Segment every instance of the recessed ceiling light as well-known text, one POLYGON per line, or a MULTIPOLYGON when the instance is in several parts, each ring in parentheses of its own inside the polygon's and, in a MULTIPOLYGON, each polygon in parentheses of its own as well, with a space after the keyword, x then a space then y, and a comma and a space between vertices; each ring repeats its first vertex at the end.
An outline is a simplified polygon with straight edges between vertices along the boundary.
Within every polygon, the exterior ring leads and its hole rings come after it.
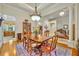
POLYGON ((62 16, 64 15, 64 12, 60 12, 59 15, 62 16))

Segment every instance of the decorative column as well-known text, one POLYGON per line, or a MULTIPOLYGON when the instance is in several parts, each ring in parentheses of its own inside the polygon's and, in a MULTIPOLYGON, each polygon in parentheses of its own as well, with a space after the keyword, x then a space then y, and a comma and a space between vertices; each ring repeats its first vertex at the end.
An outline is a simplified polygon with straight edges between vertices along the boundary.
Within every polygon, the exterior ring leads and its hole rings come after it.
POLYGON ((71 5, 69 8, 69 39, 70 41, 73 40, 73 27, 72 29, 73 23, 73 9, 71 5))
POLYGON ((74 43, 75 49, 76 47, 79 51, 79 35, 78 37, 79 33, 79 15, 78 17, 79 13, 78 4, 75 4, 74 8, 74 12, 75 16, 74 15, 75 21, 74 20, 75 24, 75 39, 74 43))
POLYGON ((74 9, 74 13, 75 17, 74 15, 75 21, 74 20, 75 23, 75 41, 79 40, 78 39, 78 4, 75 4, 74 9))

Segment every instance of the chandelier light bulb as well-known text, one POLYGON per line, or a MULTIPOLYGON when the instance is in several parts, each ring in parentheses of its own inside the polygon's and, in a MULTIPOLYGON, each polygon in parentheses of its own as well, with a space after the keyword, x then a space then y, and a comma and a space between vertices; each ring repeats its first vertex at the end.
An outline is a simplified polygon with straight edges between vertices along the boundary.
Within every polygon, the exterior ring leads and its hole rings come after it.
POLYGON ((30 17, 33 19, 31 20, 35 21, 39 21, 40 20, 40 16, 35 15, 30 17))
POLYGON ((60 12, 59 15, 62 16, 64 15, 64 12, 60 12))

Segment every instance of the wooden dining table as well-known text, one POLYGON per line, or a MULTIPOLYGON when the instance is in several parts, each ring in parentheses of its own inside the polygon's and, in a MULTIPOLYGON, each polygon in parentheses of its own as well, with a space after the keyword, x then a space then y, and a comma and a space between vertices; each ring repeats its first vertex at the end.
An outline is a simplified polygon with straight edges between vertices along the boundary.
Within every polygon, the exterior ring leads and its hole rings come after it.
POLYGON ((29 40, 31 40, 38 43, 41 43, 49 39, 53 39, 53 36, 49 36, 49 37, 38 35, 38 37, 32 36, 31 36, 29 40))

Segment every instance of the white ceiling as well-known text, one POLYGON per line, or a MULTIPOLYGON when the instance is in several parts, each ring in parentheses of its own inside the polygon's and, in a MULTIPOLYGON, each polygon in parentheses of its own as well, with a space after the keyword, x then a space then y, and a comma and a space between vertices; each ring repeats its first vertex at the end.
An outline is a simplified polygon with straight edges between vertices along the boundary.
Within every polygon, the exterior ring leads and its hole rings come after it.
MULTIPOLYGON (((38 12, 40 12, 42 17, 46 17, 50 19, 51 18, 55 18, 60 16, 58 14, 61 10, 62 12, 62 8, 63 9, 73 4, 63 3, 39 3, 37 4, 38 12)), ((35 4, 33 3, 9 3, 4 5, 9 5, 10 6, 21 10, 26 12, 26 14, 27 12, 29 16, 30 15, 34 12, 35 8, 35 4)), ((68 11, 65 11, 65 13, 68 13, 68 11)))

